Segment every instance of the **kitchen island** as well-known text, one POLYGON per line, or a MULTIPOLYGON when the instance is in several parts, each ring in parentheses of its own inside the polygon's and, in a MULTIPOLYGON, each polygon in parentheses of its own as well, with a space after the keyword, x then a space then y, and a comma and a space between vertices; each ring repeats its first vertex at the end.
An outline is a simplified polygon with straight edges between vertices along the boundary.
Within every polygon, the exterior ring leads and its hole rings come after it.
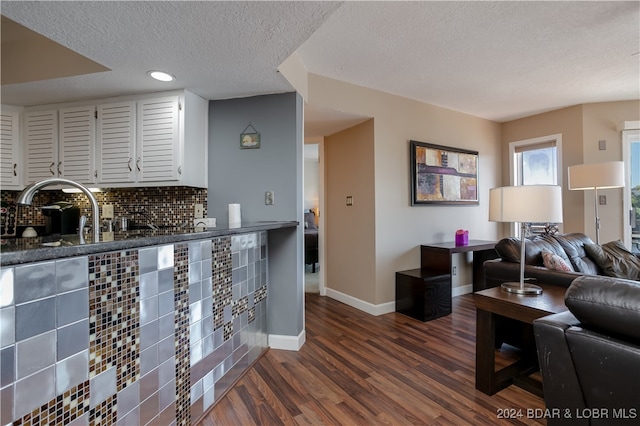
POLYGON ((2 241, 0 267, 0 423, 35 424, 191 424, 216 402, 267 348, 267 299, 270 283, 270 247, 276 255, 279 247, 271 247, 269 236, 274 233, 273 241, 282 241, 281 232, 296 232, 298 221, 250 223, 239 228, 169 229, 115 232, 112 241, 79 244, 76 237, 20 239, 2 241))

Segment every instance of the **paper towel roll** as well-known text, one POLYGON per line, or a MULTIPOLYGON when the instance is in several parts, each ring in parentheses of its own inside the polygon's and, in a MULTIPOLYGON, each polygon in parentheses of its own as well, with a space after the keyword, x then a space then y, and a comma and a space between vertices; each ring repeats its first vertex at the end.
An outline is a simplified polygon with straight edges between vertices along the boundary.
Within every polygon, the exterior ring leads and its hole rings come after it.
POLYGON ((241 209, 240 204, 234 204, 236 203, 232 204, 229 204, 228 209, 229 213, 229 227, 231 228, 240 227, 241 225, 241 209))

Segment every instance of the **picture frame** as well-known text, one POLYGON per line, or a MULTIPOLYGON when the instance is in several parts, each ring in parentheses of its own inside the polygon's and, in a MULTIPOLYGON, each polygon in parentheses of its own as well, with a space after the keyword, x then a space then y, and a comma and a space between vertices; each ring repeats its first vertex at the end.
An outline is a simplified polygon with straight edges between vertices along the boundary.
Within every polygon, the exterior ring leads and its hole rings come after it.
POLYGON ((255 149, 260 148, 260 133, 242 133, 240 136, 240 145, 241 149, 255 149))
POLYGON ((479 155, 478 151, 456 148, 410 140, 411 206, 430 205, 479 205, 478 190, 478 175, 479 155))

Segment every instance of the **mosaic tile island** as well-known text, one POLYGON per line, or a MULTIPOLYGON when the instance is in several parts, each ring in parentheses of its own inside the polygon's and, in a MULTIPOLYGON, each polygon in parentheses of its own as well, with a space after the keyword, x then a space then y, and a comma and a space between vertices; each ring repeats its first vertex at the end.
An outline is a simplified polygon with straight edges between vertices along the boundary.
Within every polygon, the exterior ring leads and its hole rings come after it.
POLYGON ((196 422, 267 348, 267 297, 269 285, 268 234, 275 229, 296 227, 298 222, 265 222, 240 228, 167 235, 153 235, 102 243, 62 247, 57 251, 23 247, 3 248, 0 273, 0 425, 188 425, 196 422))

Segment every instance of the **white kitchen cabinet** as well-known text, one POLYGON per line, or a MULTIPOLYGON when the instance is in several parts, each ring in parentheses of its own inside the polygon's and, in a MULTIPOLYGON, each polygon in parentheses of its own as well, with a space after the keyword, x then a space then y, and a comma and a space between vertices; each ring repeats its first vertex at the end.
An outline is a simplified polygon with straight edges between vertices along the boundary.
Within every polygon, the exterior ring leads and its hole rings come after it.
POLYGON ((135 182, 137 174, 134 170, 135 162, 135 142, 136 106, 135 102, 125 102, 97 105, 97 142, 96 147, 98 182, 106 184, 115 183, 135 182))
POLYGON ((136 170, 138 174, 137 185, 144 186, 175 185, 208 188, 208 101, 190 92, 186 91, 149 95, 137 101, 137 137, 136 170))
POLYGON ((178 181, 181 170, 181 144, 179 130, 179 99, 177 95, 172 97, 158 98, 139 101, 138 105, 136 170, 138 174, 138 181, 143 182, 166 181, 178 181))
POLYGON ((94 106, 88 107, 77 107, 52 110, 32 111, 25 113, 24 137, 25 145, 24 152, 26 168, 25 184, 29 184, 49 177, 61 177, 69 179, 85 184, 90 184, 95 182, 94 152, 95 130, 94 106))
POLYGON ((95 105, 59 109, 59 138, 58 176, 85 184, 96 183, 96 170, 94 164, 95 136, 95 105))
POLYGON ((151 186, 187 186, 204 188, 208 187, 208 101, 186 90, 136 95, 27 108, 24 114, 24 142, 23 161, 26 165, 25 184, 53 176, 65 177, 79 182, 109 188, 151 186))
POLYGON ((20 162, 20 125, 19 120, 20 114, 16 111, 3 111, 0 114, 0 187, 3 189, 19 189, 21 181, 20 176, 22 172, 22 165, 20 162))
POLYGON ((58 110, 48 110, 29 112, 24 113, 24 135, 25 183, 28 184, 58 175, 57 169, 58 161, 58 110))

